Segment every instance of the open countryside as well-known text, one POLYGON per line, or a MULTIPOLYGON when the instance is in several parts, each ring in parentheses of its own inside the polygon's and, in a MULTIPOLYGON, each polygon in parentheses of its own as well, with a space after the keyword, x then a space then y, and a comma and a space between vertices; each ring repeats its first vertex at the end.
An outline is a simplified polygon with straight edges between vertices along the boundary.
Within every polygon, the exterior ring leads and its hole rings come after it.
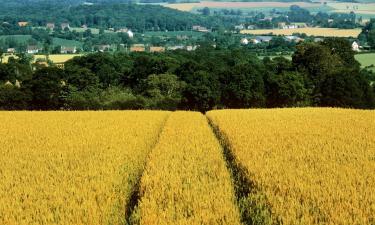
POLYGON ((267 225, 375 225, 375 66, 375 17, 373 0, 216 0, 209 1, 161 0, 0 0, 0 225, 267 225))

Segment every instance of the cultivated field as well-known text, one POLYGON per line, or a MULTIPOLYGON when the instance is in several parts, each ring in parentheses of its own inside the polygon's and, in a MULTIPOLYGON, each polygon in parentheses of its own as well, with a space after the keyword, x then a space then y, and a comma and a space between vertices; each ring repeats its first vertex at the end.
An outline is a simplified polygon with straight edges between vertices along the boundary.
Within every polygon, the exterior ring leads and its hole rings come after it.
POLYGON ((183 11, 190 11, 194 9, 195 8, 202 8, 206 7, 213 8, 237 8, 241 9, 252 8, 288 8, 292 5, 297 5, 301 7, 307 8, 311 8, 318 7, 322 4, 309 3, 305 2, 247 2, 215 1, 202 1, 198 3, 185 3, 169 4, 165 4, 164 6, 175 9, 183 11))
POLYGON ((284 224, 375 224, 375 194, 373 190, 375 183, 375 111, 348 110, 338 109, 308 109, 236 110, 213 111, 208 113, 208 117, 218 129, 234 157, 234 163, 244 170, 247 178, 254 185, 248 201, 254 203, 262 210, 252 215, 272 223, 280 220, 284 224))
POLYGON ((278 35, 291 35, 295 33, 304 33, 308 35, 311 35, 325 37, 357 37, 361 33, 361 29, 346 29, 326 28, 298 28, 294 29, 270 29, 248 30, 242 30, 241 33, 244 34, 265 35, 269 34, 278 35))
MULTIPOLYGON (((54 63, 64 63, 69 60, 75 57, 79 57, 83 55, 81 54, 51 54, 53 55, 49 55, 49 60, 50 60, 54 63)), ((46 60, 46 56, 44 55, 34 55, 34 61, 39 60, 46 60)))
MULTIPOLYGON (((50 60, 54 63, 60 64, 58 63, 64 63, 69 60, 75 57, 78 57, 83 55, 81 54, 53 54, 49 55, 49 60, 50 60)), ((45 61, 46 59, 46 55, 34 55, 34 62, 37 62, 35 61, 40 60, 45 61)), ((18 58, 14 55, 5 55, 3 59, 3 63, 7 63, 10 57, 18 58)))
POLYGON ((160 137, 158 144, 149 157, 147 166, 141 181, 141 199, 137 215, 140 219, 140 224, 229 224, 233 225, 240 224, 240 218, 238 209, 235 204, 235 197, 230 175, 227 169, 219 142, 208 125, 207 120, 202 114, 189 112, 175 112, 169 118, 160 137))
POLYGON ((287 224, 351 224, 366 225, 375 223, 375 127, 375 111, 365 110, 310 108, 284 109, 218 110, 208 112, 205 116, 197 112, 125 111, 90 112, 0 112, 0 225, 50 224, 167 224, 287 224))
POLYGON ((169 113, 165 112, 127 111, 129 112, 0 112, 0 119, 0 182, 0 224, 4 225, 61 224, 69 225, 74 224, 121 224, 125 218, 126 205, 142 172, 146 158, 153 147, 161 130, 163 124, 169 113))

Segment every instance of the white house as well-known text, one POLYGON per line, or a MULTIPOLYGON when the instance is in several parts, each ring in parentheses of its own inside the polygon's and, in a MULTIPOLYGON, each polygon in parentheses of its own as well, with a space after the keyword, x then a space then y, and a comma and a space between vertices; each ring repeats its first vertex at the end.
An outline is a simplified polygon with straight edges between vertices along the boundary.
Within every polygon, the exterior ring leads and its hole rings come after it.
POLYGON ((352 44, 352 50, 357 52, 361 51, 359 49, 359 46, 357 42, 355 40, 352 44))
POLYGON ((12 54, 16 52, 16 49, 14 48, 8 48, 7 51, 7 53, 11 53, 12 54))
POLYGON ((39 51, 41 49, 37 47, 39 46, 33 45, 32 46, 28 46, 27 49, 27 53, 30 54, 37 54, 39 51))
POLYGON ((240 42, 241 42, 242 45, 248 45, 249 43, 248 39, 246 38, 242 38, 240 42))
POLYGON ((130 30, 128 30, 127 33, 129 37, 129 38, 133 38, 134 37, 134 33, 130 30))
POLYGON ((75 54, 77 52, 77 48, 74 46, 75 47, 71 47, 61 46, 61 48, 60 53, 63 54, 75 54))

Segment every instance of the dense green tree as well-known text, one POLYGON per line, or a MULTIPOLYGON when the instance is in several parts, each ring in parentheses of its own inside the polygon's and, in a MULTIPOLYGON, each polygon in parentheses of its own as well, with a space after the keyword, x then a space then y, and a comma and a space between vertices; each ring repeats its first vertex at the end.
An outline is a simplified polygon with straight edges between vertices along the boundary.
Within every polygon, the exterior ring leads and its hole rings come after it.
POLYGON ((0 88, 0 110, 23 110, 28 109, 28 106, 31 99, 29 93, 28 93, 20 88, 13 85, 1 85, 0 88))
POLYGON ((350 69, 342 68, 336 71, 335 73, 328 77, 326 81, 323 85, 322 91, 323 95, 321 103, 322 106, 341 107, 347 107, 364 108, 371 107, 374 101, 371 88, 370 87, 367 79, 356 71, 350 69))
POLYGON ((64 75, 64 71, 58 68, 52 67, 46 67, 38 70, 34 73, 31 81, 27 82, 27 85, 32 93, 32 104, 34 109, 39 109, 43 110, 50 109, 58 109, 63 106, 63 102, 61 102, 61 98, 60 94, 63 89, 64 85, 65 85, 63 81, 64 75))
POLYGON ((262 74, 262 71, 258 70, 256 66, 248 63, 244 64, 240 64, 235 66, 225 75, 222 90, 223 88, 221 100, 225 107, 232 108, 240 108, 259 107, 263 107, 265 104, 264 86, 262 74))
POLYGON ((341 60, 345 66, 354 67, 360 67, 360 64, 356 61, 355 57, 355 53, 352 49, 351 42, 350 42, 345 38, 339 38, 336 37, 332 38, 326 38, 322 43, 322 45, 327 47, 331 50, 331 54, 333 55, 337 55, 341 60))
POLYGON ((183 94, 184 99, 183 99, 181 107, 185 109, 198 110, 203 112, 213 108, 219 104, 221 92, 220 91, 220 84, 218 78, 213 74, 211 74, 205 71, 197 71, 191 75, 185 80, 188 80, 186 88, 183 94))
POLYGON ((332 51, 327 47, 320 44, 312 43, 308 43, 297 46, 297 49, 292 58, 293 63, 300 73, 306 74, 306 87, 312 90, 312 103, 315 105, 321 104, 320 103, 322 95, 322 88, 323 84, 330 75, 334 73, 337 69, 343 67, 342 59, 336 54, 332 54, 332 51))

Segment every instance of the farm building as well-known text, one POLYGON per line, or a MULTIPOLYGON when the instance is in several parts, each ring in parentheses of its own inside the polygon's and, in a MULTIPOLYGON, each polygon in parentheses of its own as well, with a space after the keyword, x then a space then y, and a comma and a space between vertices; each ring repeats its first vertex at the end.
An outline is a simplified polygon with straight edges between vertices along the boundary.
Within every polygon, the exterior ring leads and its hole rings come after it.
POLYGON ((134 37, 134 33, 130 30, 128 30, 127 33, 129 37, 129 38, 133 38, 134 37))
POLYGON ((297 36, 285 36, 284 39, 285 40, 289 42, 294 42, 298 43, 303 41, 305 40, 297 36))
POLYGON ((110 50, 110 45, 100 45, 98 46, 97 47, 98 51, 101 52, 105 52, 110 50))
POLYGON ((242 38, 240 41, 241 44, 244 45, 248 45, 249 43, 248 39, 246 38, 242 38))
POLYGON ((207 28, 199 25, 194 25, 192 28, 192 30, 200 32, 210 32, 207 28))
POLYGON ((64 30, 67 28, 68 29, 70 29, 70 24, 68 23, 62 23, 61 25, 61 29, 64 30))
POLYGON ((7 53, 11 53, 12 54, 16 52, 16 49, 14 48, 8 48, 7 51, 7 53))
POLYGON ((193 46, 189 45, 190 46, 186 46, 186 50, 189 51, 193 51, 197 49, 197 46, 193 46))
POLYGON ((266 43, 271 41, 273 38, 272 36, 256 36, 255 39, 258 43, 265 42, 266 42, 266 43))
POLYGON ((77 48, 74 46, 75 47, 71 47, 61 46, 61 48, 60 53, 63 54, 75 54, 77 52, 77 48))
POLYGON ((355 41, 352 43, 352 50, 358 52, 360 51, 360 47, 358 43, 355 41))
POLYGON ((46 26, 47 29, 49 29, 53 30, 55 28, 55 24, 53 23, 47 23, 46 26))
POLYGON ((18 26, 20 27, 24 27, 28 25, 28 22, 22 21, 20 22, 18 22, 18 26))
POLYGON ((171 46, 167 47, 167 50, 171 50, 172 51, 177 50, 181 50, 185 49, 185 46, 181 45, 176 45, 178 46, 171 46))
POLYGON ((36 54, 40 52, 38 51, 42 51, 41 50, 38 46, 34 45, 29 45, 31 46, 27 46, 27 53, 30 54, 36 54))

